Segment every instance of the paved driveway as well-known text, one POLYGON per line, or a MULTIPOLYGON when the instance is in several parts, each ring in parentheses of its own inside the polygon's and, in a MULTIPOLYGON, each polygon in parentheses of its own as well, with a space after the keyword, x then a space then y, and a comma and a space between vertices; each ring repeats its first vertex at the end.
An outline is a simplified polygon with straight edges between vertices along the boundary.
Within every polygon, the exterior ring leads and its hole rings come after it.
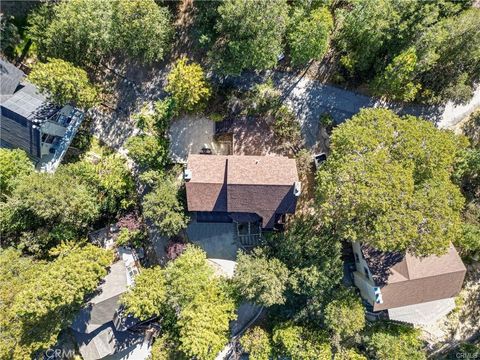
POLYGON ((185 116, 173 121, 169 130, 168 135, 170 142, 170 156, 173 161, 177 163, 185 163, 189 153, 200 153, 201 149, 206 147, 211 149, 215 147, 214 138, 215 129, 214 122, 205 117, 199 116, 185 116))
POLYGON ((193 220, 189 225, 186 231, 189 240, 203 249, 206 253, 208 258, 228 260, 235 260, 238 249, 234 236, 235 227, 234 223, 199 223, 193 220))
POLYGON ((403 104, 391 102, 383 102, 378 99, 362 95, 354 92, 288 73, 276 71, 270 71, 263 74, 246 73, 239 77, 230 77, 223 79, 213 76, 214 80, 244 90, 251 88, 255 84, 262 83, 269 75, 281 91, 285 102, 296 114, 300 122, 305 143, 307 147, 313 147, 317 143, 319 128, 319 119, 322 114, 329 113, 337 123, 341 123, 355 114, 363 107, 387 107, 401 114, 409 114, 422 117, 435 123, 442 128, 450 128, 480 106, 480 85, 476 90, 474 96, 468 104, 462 105, 456 105, 450 102, 440 106, 430 106, 418 104, 403 104))

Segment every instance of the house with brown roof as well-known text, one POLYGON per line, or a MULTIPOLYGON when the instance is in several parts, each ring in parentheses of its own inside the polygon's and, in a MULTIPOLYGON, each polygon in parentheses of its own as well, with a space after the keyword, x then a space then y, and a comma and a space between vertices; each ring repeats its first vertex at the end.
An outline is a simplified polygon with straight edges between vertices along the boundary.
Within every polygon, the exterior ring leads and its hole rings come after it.
POLYGON ((237 224, 237 234, 243 241, 247 242, 258 236, 262 231, 271 230, 280 226, 285 220, 285 216, 295 212, 298 197, 301 190, 297 172, 295 160, 280 156, 251 156, 190 154, 184 174, 186 184, 187 206, 189 211, 194 213, 196 222, 201 223, 225 223, 232 222, 237 224))
POLYGON ((455 248, 452 244, 447 253, 441 256, 433 255, 421 258, 408 253, 392 252, 382 252, 370 246, 358 243, 353 243, 356 270, 353 274, 355 285, 359 288, 361 295, 368 304, 373 313, 382 312, 388 314, 389 319, 420 325, 434 323, 454 309, 455 305, 454 297, 460 292, 465 275, 466 269, 455 248))

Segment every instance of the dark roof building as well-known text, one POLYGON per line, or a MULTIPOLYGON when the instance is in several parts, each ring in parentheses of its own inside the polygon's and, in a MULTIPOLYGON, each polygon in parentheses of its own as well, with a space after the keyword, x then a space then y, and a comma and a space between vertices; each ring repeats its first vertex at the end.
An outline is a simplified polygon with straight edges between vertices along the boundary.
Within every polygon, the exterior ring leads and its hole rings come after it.
POLYGON ((295 213, 297 199, 300 193, 300 187, 295 160, 279 156, 247 156, 199 155, 191 154, 188 158, 185 174, 188 211, 217 213, 219 217, 227 214, 235 219, 249 221, 256 217, 260 220, 263 229, 271 229, 278 222, 282 215, 295 213))
POLYGON ((354 274, 355 283, 360 290, 363 296, 372 306, 374 311, 388 310, 389 317, 396 320, 415 323, 424 323, 431 322, 453 309, 455 296, 460 292, 466 272, 465 267, 453 245, 451 245, 447 253, 440 256, 433 255, 421 258, 408 253, 392 252, 382 252, 370 246, 354 243, 353 246, 356 259, 356 266, 357 270, 354 274))
POLYGON ((7 97, 15 92, 20 83, 24 76, 24 73, 12 64, 1 59, 0 60, 0 76, 2 81, 0 83, 0 94, 2 97, 2 104, 4 100, 3 96, 7 97))
POLYGON ((61 161, 84 117, 83 112, 69 105, 58 107, 51 104, 46 97, 38 92, 35 86, 24 80, 25 74, 12 64, 0 59, 0 96, 1 100, 0 109, 0 147, 13 149, 18 148, 24 150, 36 164, 38 169, 51 172, 55 170, 61 161))
POLYGON ((97 290, 96 294, 77 315, 71 326, 80 352, 84 360, 113 359, 146 359, 150 351, 150 344, 143 331, 133 331, 138 321, 130 316, 123 316, 120 305, 120 297, 127 291, 128 287, 133 285, 132 273, 137 273, 134 254, 131 250, 124 248, 119 248, 121 258, 111 266, 109 272, 97 290))

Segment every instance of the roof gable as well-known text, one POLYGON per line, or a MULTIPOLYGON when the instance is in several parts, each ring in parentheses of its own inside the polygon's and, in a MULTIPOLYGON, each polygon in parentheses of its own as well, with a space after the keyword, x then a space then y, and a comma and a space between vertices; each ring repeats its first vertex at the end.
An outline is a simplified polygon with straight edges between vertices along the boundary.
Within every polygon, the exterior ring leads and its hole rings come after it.
POLYGON ((294 213, 296 205, 296 197, 293 192, 294 184, 298 181, 298 177, 295 160, 278 156, 231 156, 209 155, 190 155, 186 166, 191 172, 191 178, 186 184, 188 211, 215 211, 228 212, 255 213, 263 218, 263 227, 272 227, 275 214, 294 213))
POLYGON ((405 254, 398 252, 383 252, 366 245, 361 245, 362 253, 368 265, 374 281, 376 285, 381 287, 383 304, 374 304, 374 311, 404 306, 447 298, 455 296, 460 291, 466 271, 465 267, 452 243, 446 254, 439 256, 433 255, 421 258, 409 253, 405 254))

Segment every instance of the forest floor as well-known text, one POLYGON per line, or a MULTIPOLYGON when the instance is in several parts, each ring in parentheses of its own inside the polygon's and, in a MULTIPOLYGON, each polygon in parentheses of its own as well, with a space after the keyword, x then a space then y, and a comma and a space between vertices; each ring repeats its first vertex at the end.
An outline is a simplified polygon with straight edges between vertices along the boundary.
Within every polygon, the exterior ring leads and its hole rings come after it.
POLYGON ((473 341, 480 336, 480 263, 477 262, 467 266, 467 273, 463 288, 457 298, 457 308, 445 318, 430 326, 423 328, 423 339, 433 347, 432 357, 436 357, 447 352, 461 343, 467 341, 473 341))

